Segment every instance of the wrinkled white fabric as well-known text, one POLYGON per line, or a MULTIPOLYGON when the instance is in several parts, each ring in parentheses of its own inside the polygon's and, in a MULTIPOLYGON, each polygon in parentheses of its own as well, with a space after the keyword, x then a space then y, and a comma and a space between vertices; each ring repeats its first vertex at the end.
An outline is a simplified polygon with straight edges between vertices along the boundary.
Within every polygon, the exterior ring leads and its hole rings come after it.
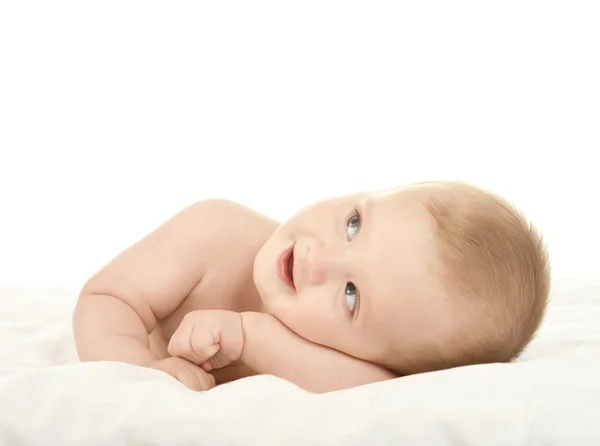
POLYGON ((310 394, 285 381, 269 376, 251 377, 201 393, 191 391, 161 372, 118 363, 78 363, 72 338, 70 318, 76 294, 68 291, 19 288, 0 288, 0 444, 55 445, 313 445, 450 445, 473 446, 546 445, 583 446, 600 445, 600 277, 596 280, 560 283, 554 291, 546 322, 536 340, 517 363, 474 366, 404 378, 322 395, 310 394))

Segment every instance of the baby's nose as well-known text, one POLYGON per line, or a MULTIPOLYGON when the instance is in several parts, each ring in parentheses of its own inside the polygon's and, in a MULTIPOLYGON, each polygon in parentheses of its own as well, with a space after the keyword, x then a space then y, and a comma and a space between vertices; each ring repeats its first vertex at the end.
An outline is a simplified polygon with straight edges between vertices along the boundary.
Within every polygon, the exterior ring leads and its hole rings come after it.
POLYGON ((320 247, 316 246, 312 249, 307 261, 307 276, 309 282, 314 286, 323 284, 329 279, 333 279, 341 273, 342 267, 342 261, 340 253, 330 248, 320 247))

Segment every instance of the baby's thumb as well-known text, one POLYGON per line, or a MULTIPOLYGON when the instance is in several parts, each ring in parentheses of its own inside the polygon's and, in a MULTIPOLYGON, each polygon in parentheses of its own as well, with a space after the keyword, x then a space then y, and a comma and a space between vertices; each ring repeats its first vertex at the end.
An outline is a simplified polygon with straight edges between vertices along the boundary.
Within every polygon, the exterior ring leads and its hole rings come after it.
POLYGON ((222 354, 215 354, 211 358, 203 362, 200 366, 205 372, 209 372, 213 370, 222 368, 230 363, 230 361, 225 360, 222 354))
POLYGON ((198 348, 192 344, 192 347, 196 356, 197 356, 196 361, 199 364, 209 360, 218 352, 220 348, 219 344, 204 345, 198 348))

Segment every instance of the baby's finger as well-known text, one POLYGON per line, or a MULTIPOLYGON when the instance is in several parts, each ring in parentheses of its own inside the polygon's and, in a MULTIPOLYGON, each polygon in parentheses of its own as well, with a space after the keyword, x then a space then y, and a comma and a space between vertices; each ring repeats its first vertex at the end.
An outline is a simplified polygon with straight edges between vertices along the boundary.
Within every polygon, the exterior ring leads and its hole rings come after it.
POLYGON ((167 347, 167 351, 171 356, 178 357, 183 357, 183 353, 184 354, 191 350, 190 340, 191 334, 191 328, 180 326, 174 333, 171 338, 167 347))
POLYGON ((213 363, 212 365, 212 360, 209 360, 199 365, 205 372, 209 372, 213 370, 214 368, 213 363))
POLYGON ((195 390, 205 391, 215 387, 215 378, 210 374, 206 372, 200 368, 192 364, 185 364, 191 374, 193 375, 196 383, 197 388, 195 390))
POLYGON ((183 384, 190 389, 195 391, 199 391, 203 390, 201 381, 199 380, 193 372, 186 368, 183 367, 175 372, 175 378, 183 384))
POLYGON ((189 358, 187 359, 199 365, 213 357, 220 349, 220 345, 215 340, 214 336, 209 330, 201 328, 197 330, 195 326, 191 331, 190 340, 191 345, 188 352, 189 358))
POLYGON ((201 346, 194 345, 192 340, 192 351, 188 354, 189 358, 185 358, 187 359, 195 364, 199 365, 208 361, 218 352, 220 348, 220 344, 206 345, 199 345, 201 346))
POLYGON ((201 364, 201 367, 204 371, 209 372, 216 369, 220 369, 230 364, 232 362, 223 355, 221 351, 212 356, 210 359, 208 359, 201 364))

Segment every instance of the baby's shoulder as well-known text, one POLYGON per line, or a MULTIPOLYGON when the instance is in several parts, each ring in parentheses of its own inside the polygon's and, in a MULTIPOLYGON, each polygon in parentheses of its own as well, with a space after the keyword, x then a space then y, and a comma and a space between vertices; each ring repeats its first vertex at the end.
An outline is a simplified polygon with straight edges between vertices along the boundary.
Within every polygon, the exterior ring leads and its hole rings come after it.
POLYGON ((254 209, 235 201, 224 199, 208 199, 197 202, 193 205, 204 220, 208 219, 207 223, 214 227, 215 235, 222 234, 227 234, 229 236, 232 231, 241 235, 250 235, 249 232, 272 232, 279 225, 276 221, 254 209))
POLYGON ((203 244, 205 249, 221 251, 231 249, 238 253, 247 249, 253 250, 264 244, 279 225, 277 221, 258 211, 240 203, 225 199, 204 199, 193 204, 180 213, 180 229, 187 225, 189 230, 205 240, 203 244))

